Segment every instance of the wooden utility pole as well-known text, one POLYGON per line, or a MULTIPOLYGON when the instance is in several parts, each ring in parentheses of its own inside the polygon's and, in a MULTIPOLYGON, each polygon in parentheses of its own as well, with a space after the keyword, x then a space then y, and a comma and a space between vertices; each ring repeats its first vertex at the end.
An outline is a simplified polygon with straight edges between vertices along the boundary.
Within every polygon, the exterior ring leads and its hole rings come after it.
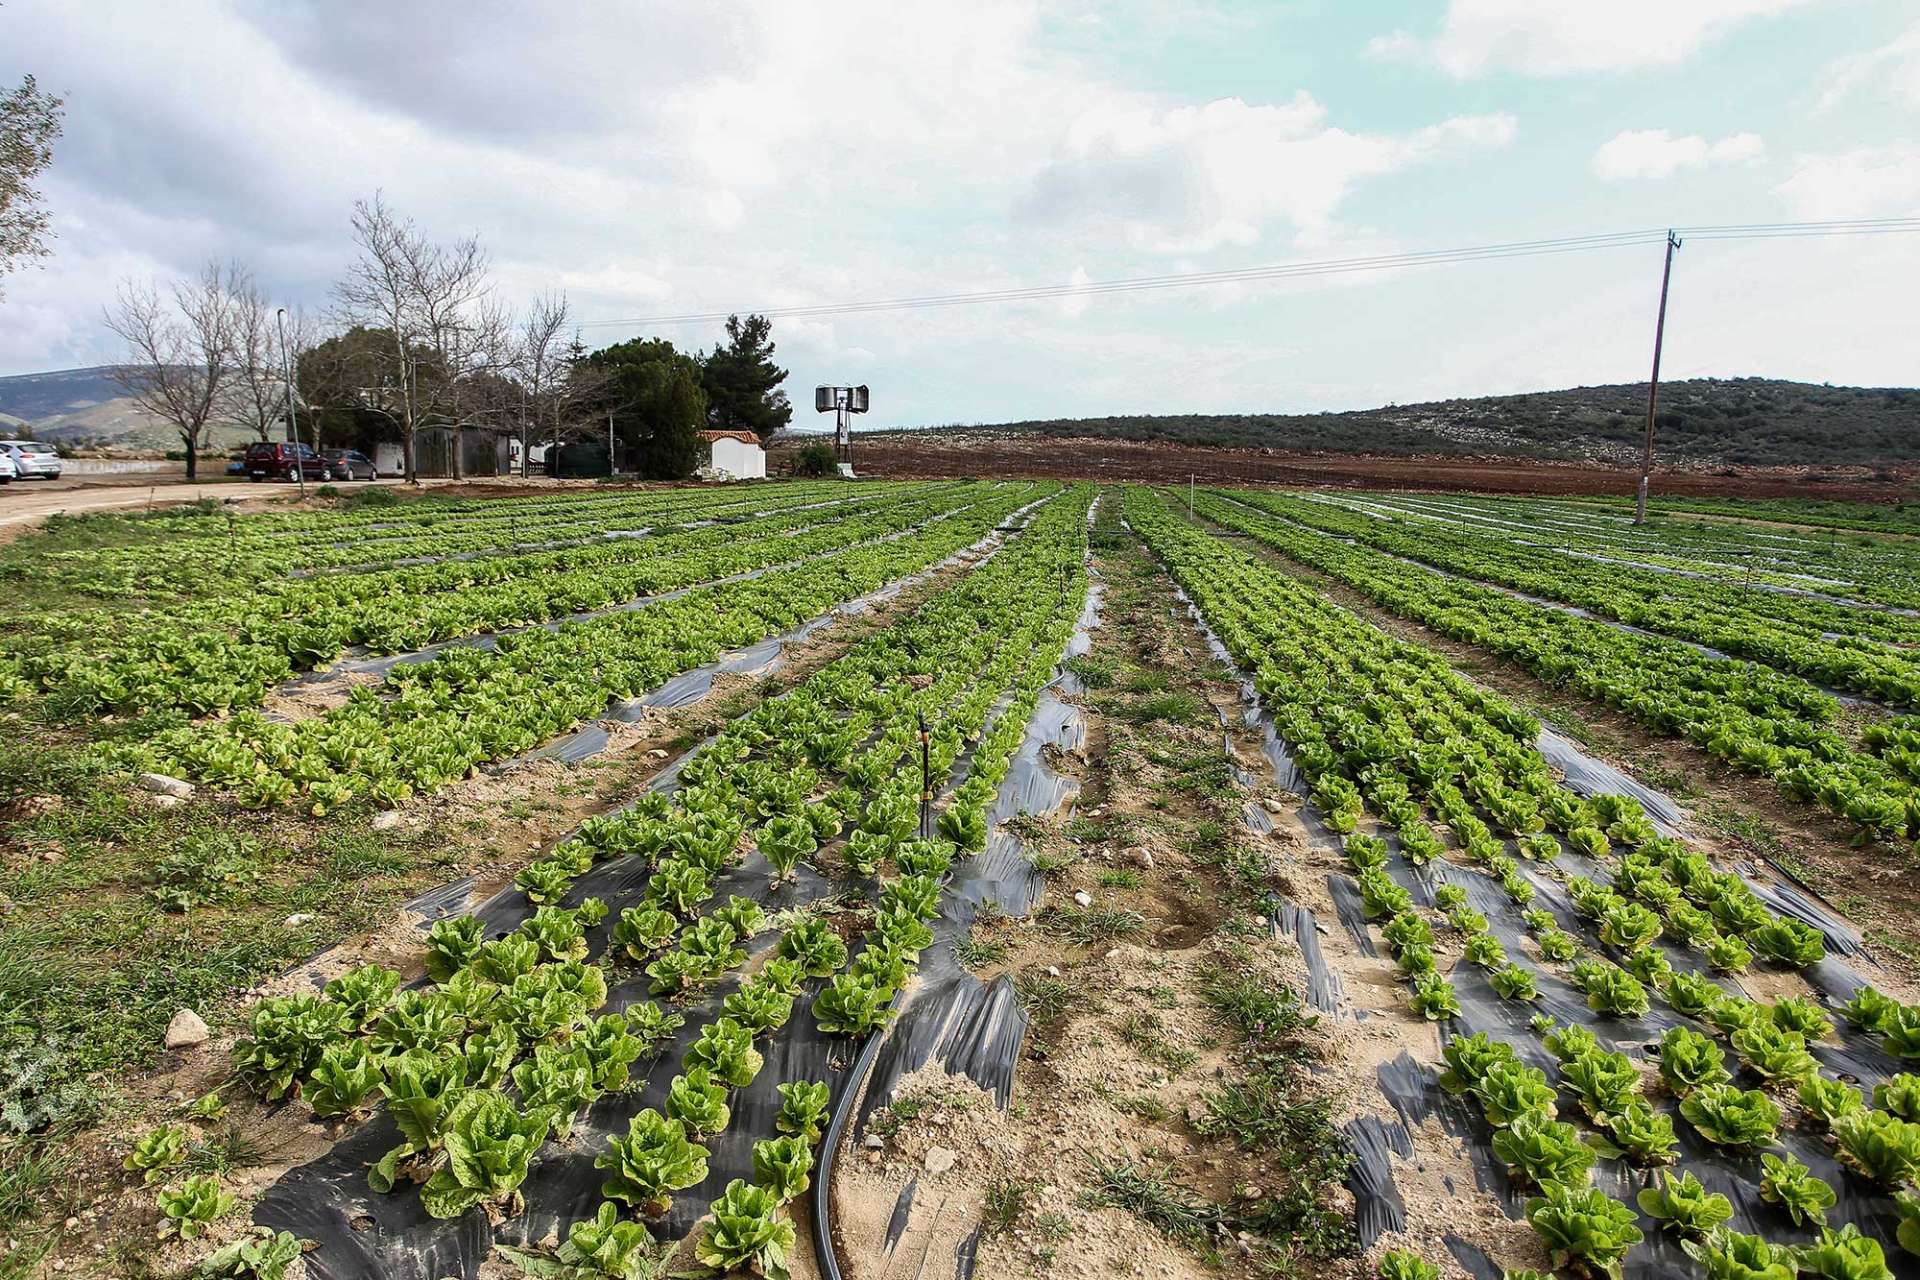
POLYGON ((1649 391, 1642 463, 1637 491, 1635 525, 1645 524, 1653 458, 1655 425, 1660 366, 1673 254, 1681 245, 1681 240, 1668 230, 1649 391))

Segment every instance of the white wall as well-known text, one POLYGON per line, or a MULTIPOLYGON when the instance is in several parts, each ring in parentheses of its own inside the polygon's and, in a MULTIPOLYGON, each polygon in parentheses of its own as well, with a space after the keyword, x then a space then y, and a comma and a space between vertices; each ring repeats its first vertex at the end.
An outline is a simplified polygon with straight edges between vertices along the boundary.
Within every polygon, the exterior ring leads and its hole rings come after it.
POLYGON ((766 462, 764 449, 757 445, 749 445, 741 441, 723 438, 712 442, 711 456, 713 468, 737 479, 749 479, 766 478, 766 462))

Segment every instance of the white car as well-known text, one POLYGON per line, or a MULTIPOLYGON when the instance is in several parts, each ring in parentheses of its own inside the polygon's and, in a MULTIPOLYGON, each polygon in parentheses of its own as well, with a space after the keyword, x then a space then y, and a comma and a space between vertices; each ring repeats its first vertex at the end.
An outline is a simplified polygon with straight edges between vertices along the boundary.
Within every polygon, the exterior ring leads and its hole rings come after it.
POLYGON ((6 457, 12 467, 14 478, 57 480, 63 471, 61 456, 52 445, 40 441, 0 440, 0 457, 6 457))
POLYGON ((4 449, 0 449, 0 484, 10 483, 17 475, 17 468, 10 455, 4 449))

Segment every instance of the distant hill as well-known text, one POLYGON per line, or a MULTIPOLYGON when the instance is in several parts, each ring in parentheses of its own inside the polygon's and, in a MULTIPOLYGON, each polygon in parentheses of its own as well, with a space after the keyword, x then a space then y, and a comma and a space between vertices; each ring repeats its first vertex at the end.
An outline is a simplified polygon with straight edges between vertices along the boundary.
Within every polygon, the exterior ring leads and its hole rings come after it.
MULTIPOLYGON (((1267 449, 1293 454, 1441 455, 1627 464, 1638 458, 1644 433, 1646 386, 1645 382, 1314 414, 1133 415, 935 428, 943 434, 983 433, 1166 442, 1202 446, 1267 449)), ((1662 384, 1656 443, 1664 465, 1869 465, 1920 461, 1920 389, 1852 388, 1754 378, 1680 380, 1662 384)))
MULTIPOLYGON (((112 376, 115 366, 99 367, 0 377, 0 426, 11 431, 26 426, 36 438, 67 447, 106 446, 128 451, 163 451, 182 447, 173 427, 145 411, 124 394, 112 376)), ((207 450, 216 451, 251 438, 245 429, 222 426, 211 429, 207 450)))

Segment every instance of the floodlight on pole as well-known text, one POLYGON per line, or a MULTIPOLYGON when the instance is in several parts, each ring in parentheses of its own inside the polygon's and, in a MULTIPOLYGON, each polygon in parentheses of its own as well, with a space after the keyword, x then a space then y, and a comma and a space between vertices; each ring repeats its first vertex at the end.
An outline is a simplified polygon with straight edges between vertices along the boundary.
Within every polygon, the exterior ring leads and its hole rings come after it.
POLYGON ((304 467, 300 454, 300 444, 298 435, 290 352, 286 339, 285 326, 285 308, 278 308, 276 318, 282 352, 286 391, 286 403, 289 439, 293 454, 293 468, 299 487, 301 498, 305 498, 304 467))
POLYGON ((868 413, 870 400, 868 387, 864 385, 843 387, 818 385, 815 391, 815 408, 818 413, 832 412, 836 414, 835 451, 841 474, 852 477, 851 439, 850 415, 868 413))

